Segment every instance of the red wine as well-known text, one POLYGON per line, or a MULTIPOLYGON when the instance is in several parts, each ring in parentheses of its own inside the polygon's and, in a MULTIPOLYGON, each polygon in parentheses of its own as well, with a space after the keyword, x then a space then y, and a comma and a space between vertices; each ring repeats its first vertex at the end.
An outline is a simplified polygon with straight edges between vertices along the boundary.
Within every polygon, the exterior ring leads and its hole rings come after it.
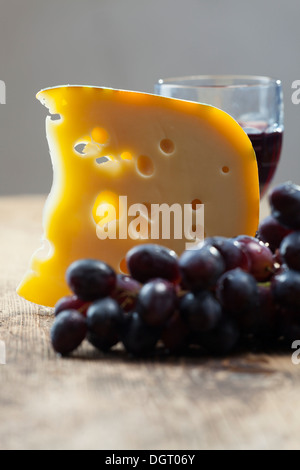
POLYGON ((247 133, 251 141, 256 154, 258 166, 259 177, 260 195, 263 196, 267 189, 273 177, 277 167, 280 156, 283 137, 283 131, 274 131, 276 132, 247 133))

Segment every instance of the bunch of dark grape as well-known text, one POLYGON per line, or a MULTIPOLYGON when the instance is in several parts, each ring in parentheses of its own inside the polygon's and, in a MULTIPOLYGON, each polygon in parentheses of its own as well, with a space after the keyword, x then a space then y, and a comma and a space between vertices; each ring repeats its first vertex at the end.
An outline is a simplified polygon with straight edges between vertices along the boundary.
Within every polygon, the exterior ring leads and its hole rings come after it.
POLYGON ((85 259, 74 262, 66 273, 67 282, 74 295, 60 300, 55 309, 55 320, 51 330, 51 339, 54 350, 62 355, 70 354, 86 339, 95 347, 105 353, 120 342, 127 352, 134 356, 145 356, 161 350, 175 354, 184 354, 196 349, 207 354, 226 354, 238 348, 290 346, 293 339, 300 339, 300 186, 288 182, 276 187, 269 195, 271 215, 262 221, 255 238, 241 234, 234 238, 215 237, 207 238, 195 249, 186 251, 179 257, 171 250, 159 245, 151 244, 138 245, 129 251, 126 258, 129 275, 117 274, 109 265, 97 260, 85 259))

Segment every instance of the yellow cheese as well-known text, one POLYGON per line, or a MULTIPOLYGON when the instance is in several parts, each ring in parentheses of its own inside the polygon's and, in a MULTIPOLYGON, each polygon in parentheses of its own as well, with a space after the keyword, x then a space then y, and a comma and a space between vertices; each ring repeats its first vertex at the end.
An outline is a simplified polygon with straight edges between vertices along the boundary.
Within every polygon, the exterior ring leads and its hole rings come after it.
MULTIPOLYGON (((64 86, 42 90, 36 97, 51 111, 46 121, 46 130, 54 171, 53 186, 44 210, 44 241, 46 253, 40 250, 32 256, 29 269, 18 288, 18 293, 30 301, 52 307, 59 298, 70 293, 65 281, 65 271, 74 260, 87 257, 101 259, 117 269, 124 264, 125 255, 130 248, 138 243, 154 242, 150 239, 99 239, 97 232, 98 217, 97 207, 102 204, 109 203, 116 207, 116 218, 120 217, 119 196, 127 196, 129 206, 136 203, 192 205, 193 201, 201 202, 205 209, 205 236, 235 236, 239 234, 254 235, 257 228, 259 212, 259 191, 257 165, 254 151, 248 137, 237 123, 228 115, 222 111, 210 106, 143 93, 85 86, 64 86)), ((161 239, 153 241, 174 249, 179 255, 185 250, 186 239, 161 239)))

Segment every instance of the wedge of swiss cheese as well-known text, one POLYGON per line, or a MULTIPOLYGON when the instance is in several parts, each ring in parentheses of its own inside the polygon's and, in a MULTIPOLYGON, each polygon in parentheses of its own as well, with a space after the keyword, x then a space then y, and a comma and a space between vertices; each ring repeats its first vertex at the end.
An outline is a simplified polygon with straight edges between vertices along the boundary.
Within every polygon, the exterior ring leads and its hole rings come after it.
POLYGON ((143 93, 105 88, 69 85, 42 90, 36 96, 48 109, 50 113, 46 120, 46 130, 54 172, 53 186, 44 209, 42 246, 32 257, 29 268, 18 288, 19 295, 35 303, 51 307, 62 297, 70 293, 65 280, 66 269, 75 260, 83 258, 94 258, 103 260, 119 271, 128 250, 138 243, 160 243, 172 249, 179 255, 185 250, 186 239, 122 239, 100 239, 97 235, 97 204, 106 200, 118 206, 119 196, 127 196, 128 206, 135 204, 190 204, 196 200, 204 204, 205 218, 205 235, 230 237, 242 234, 254 235, 257 229, 259 214, 259 192, 257 162, 250 140, 236 121, 224 112, 211 106, 143 93))

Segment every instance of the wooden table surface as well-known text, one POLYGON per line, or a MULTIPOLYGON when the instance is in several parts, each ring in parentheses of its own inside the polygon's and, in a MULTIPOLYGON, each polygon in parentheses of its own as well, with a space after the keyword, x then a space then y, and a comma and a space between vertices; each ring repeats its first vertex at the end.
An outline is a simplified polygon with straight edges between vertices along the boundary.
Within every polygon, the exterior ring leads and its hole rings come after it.
POLYGON ((172 358, 145 360, 131 360, 121 350, 104 357, 85 342, 72 358, 62 359, 55 355, 49 341, 49 330, 53 321, 52 311, 27 302, 17 296, 15 289, 27 266, 30 256, 39 244, 41 233, 41 219, 44 197, 20 197, 0 198, 0 260, 0 341, 6 345, 6 364, 0 366, 0 450, 70 449, 139 450, 251 449, 300 449, 300 406, 299 402, 300 366, 292 365, 291 354, 246 354, 218 359, 192 358, 184 359, 172 358))

